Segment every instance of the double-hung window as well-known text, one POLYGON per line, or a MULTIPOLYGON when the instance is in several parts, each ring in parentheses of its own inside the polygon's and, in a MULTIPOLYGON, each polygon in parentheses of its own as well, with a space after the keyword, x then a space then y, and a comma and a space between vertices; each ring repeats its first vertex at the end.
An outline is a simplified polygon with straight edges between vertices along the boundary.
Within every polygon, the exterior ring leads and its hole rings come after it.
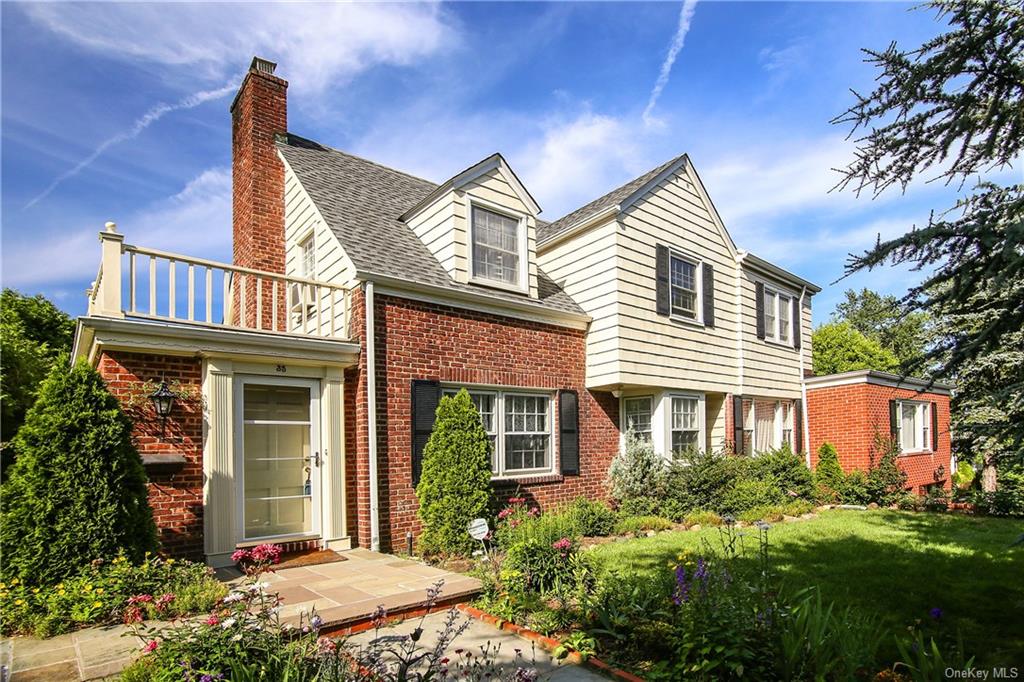
POLYGON ((694 320, 698 320, 698 307, 697 303, 699 299, 698 282, 698 274, 699 264, 673 253, 670 257, 670 287, 671 315, 694 320))
POLYGON ((299 264, 299 271, 301 277, 312 279, 316 277, 316 267, 315 236, 311 234, 299 244, 300 255, 299 264))
POLYGON ((781 447, 784 444, 794 445, 793 436, 795 425, 795 408, 792 401, 764 400, 743 400, 744 420, 744 452, 758 453, 781 447))
POLYGON ((793 332, 793 323, 791 316, 793 301, 793 297, 784 293, 765 287, 763 305, 764 309, 765 339, 792 346, 793 332))
POLYGON ((652 435, 652 397, 647 396, 643 397, 626 398, 624 402, 625 424, 627 429, 631 429, 637 437, 650 442, 652 435))
MULTIPOLYGON (((470 390, 469 394, 481 417, 481 421, 491 443, 491 458, 492 473, 498 477, 552 472, 553 468, 552 438, 553 430, 550 395, 500 391, 470 390)), ((458 388, 445 388, 444 395, 454 395, 458 388)))
POLYGON ((671 447, 673 454, 700 449, 699 401, 697 397, 677 396, 672 396, 670 408, 671 447))
POLYGON ((898 401, 897 406, 897 438, 902 452, 926 451, 931 449, 931 416, 929 411, 930 407, 927 402, 911 401, 898 401))
POLYGON ((524 226, 523 220, 472 204, 471 214, 472 264, 472 278, 517 288, 523 288, 524 239, 522 233, 524 226))

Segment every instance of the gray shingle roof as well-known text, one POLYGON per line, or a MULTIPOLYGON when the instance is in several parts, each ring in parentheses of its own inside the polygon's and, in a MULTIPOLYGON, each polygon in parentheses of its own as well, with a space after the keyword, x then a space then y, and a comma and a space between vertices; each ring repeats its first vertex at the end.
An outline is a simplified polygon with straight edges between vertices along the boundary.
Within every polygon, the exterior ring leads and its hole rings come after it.
POLYGON ((681 159, 685 155, 679 155, 667 161, 661 165, 613 190, 578 209, 550 223, 541 224, 538 220, 537 238, 539 243, 543 243, 555 237, 579 222, 621 202, 655 178, 669 167, 681 159))
POLYGON ((437 184, 322 145, 289 133, 286 140, 279 140, 278 148, 357 269, 361 271, 508 301, 531 303, 555 311, 584 314, 577 304, 543 272, 539 272, 539 299, 531 299, 525 295, 456 282, 408 226, 398 218, 437 188, 437 184))

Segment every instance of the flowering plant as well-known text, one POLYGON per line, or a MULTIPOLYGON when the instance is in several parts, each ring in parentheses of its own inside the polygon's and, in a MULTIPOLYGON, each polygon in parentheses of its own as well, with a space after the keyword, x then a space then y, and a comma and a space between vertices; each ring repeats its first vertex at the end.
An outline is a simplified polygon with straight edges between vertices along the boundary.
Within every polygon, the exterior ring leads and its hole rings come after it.
POLYGON ((244 570, 248 575, 257 575, 272 570, 272 566, 280 563, 282 551, 279 545, 266 543, 250 548, 237 549, 230 558, 244 570))

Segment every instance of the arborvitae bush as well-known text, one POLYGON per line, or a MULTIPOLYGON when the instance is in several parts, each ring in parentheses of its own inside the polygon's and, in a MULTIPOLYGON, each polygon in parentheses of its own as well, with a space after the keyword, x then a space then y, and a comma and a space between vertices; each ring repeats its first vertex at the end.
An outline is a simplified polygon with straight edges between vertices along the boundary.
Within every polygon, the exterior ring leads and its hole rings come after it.
POLYGON ((751 474, 753 478, 766 480, 770 479, 776 481, 783 494, 790 497, 790 493, 795 493, 797 497, 810 500, 814 497, 815 488, 813 475, 801 457, 793 453, 789 443, 784 443, 781 447, 765 452, 753 458, 751 464, 752 469, 751 474))
POLYGON ((818 494, 821 501, 837 501, 845 486, 846 477, 838 460, 838 454, 834 447, 829 442, 824 442, 818 449, 818 462, 814 474, 814 480, 818 490, 818 494), (831 496, 837 499, 825 499, 831 496))
POLYGON ((456 396, 443 396, 438 407, 433 431, 424 449, 421 479, 416 490, 419 501, 418 515, 423 524, 419 549, 425 554, 469 554, 476 546, 476 542, 468 535, 467 526, 472 519, 486 516, 491 496, 490 442, 483 428, 480 417, 468 393, 463 388, 456 396))
POLYGON ((112 559, 122 552, 132 562, 142 561, 145 553, 157 549, 156 530, 147 498, 146 479, 141 460, 131 440, 132 424, 113 395, 109 393, 100 375, 83 360, 69 370, 65 362, 57 362, 40 388, 38 398, 13 442, 17 459, 3 488, 4 513, 0 517, 0 541, 3 547, 3 576, 41 585, 56 583, 88 566, 94 559, 112 559))
POLYGON ((904 491, 907 481, 907 474, 898 466, 897 461, 901 451, 899 444, 893 439, 876 433, 871 454, 871 465, 868 472, 868 489, 869 501, 884 505, 888 505, 897 501, 904 491))

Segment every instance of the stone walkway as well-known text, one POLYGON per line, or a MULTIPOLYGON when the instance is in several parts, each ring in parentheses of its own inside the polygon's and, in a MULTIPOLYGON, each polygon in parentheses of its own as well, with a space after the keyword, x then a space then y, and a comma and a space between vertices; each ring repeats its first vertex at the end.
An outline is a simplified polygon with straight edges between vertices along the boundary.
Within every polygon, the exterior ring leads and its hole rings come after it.
MULTIPOLYGON (((324 629, 337 631, 365 619, 381 604, 392 614, 420 609, 426 601, 426 590, 440 579, 445 581, 441 596, 442 601, 468 601, 480 590, 480 583, 476 579, 406 559, 361 549, 342 552, 346 560, 341 562, 284 569, 263 578, 271 584, 269 591, 278 593, 284 600, 281 613, 284 620, 296 622, 314 609, 324 621, 324 629)), ((116 625, 90 628, 44 640, 27 637, 16 637, 0 641, 0 664, 11 672, 10 682, 26 682, 100 679, 117 674, 129 663, 139 650, 141 643, 131 637, 121 637, 128 628, 116 625)), ((243 579, 237 570, 218 571, 218 577, 231 584, 243 579)))
MULTIPOLYGON (((481 653, 481 649, 487 647, 492 652, 491 659, 502 669, 513 670, 520 665, 537 670, 540 674, 540 679, 555 682, 600 682, 607 679, 579 665, 553 659, 547 652, 510 632, 504 631, 460 613, 458 623, 469 621, 469 627, 451 645, 446 654, 453 662, 460 657, 454 652, 459 649, 477 656, 481 653), (517 650, 521 651, 522 658, 517 658, 517 650)), ((421 648, 433 647, 448 615, 442 611, 430 615, 423 619, 423 634, 420 641, 421 648)), ((420 618, 412 618, 381 630, 381 636, 410 634, 420 624, 420 618)), ((378 634, 371 630, 352 636, 347 640, 350 645, 356 646, 368 644, 378 634)))

